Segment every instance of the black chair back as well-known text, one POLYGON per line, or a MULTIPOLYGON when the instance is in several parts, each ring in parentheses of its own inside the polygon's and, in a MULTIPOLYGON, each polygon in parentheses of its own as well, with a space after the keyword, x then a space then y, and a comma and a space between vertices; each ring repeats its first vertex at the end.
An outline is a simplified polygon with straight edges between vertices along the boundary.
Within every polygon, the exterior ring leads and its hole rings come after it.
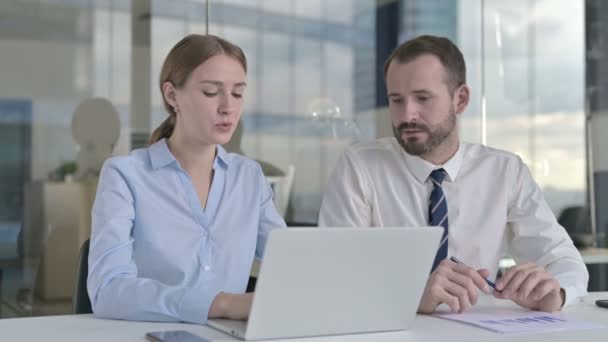
POLYGON ((87 289, 88 265, 89 246, 90 242, 88 239, 83 243, 80 252, 77 269, 76 280, 72 301, 72 314, 89 314, 93 312, 87 289))

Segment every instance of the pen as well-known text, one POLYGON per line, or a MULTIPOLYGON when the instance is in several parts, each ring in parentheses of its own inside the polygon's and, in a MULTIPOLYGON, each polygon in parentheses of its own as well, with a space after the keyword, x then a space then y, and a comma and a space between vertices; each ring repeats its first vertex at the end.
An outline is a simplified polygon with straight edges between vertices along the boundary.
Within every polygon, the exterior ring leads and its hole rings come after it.
MULTIPOLYGON (((495 283, 486 278, 484 278, 487 284, 495 290, 495 291, 500 292, 502 291, 497 290, 496 287, 495 283)), ((453 257, 450 257, 450 260, 458 264, 461 264, 467 266, 467 265, 462 262, 455 257, 451 256, 453 257)))

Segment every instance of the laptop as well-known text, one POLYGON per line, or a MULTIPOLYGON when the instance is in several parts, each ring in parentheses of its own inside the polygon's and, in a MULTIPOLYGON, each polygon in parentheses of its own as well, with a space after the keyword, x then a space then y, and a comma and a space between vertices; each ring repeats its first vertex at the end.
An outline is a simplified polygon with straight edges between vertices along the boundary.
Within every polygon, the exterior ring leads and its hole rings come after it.
POLYGON ((245 340, 303 337, 402 330, 408 329, 412 323, 442 235, 442 228, 435 227, 401 228, 307 228, 273 229, 268 238, 248 322, 213 318, 207 322, 209 326, 245 340))

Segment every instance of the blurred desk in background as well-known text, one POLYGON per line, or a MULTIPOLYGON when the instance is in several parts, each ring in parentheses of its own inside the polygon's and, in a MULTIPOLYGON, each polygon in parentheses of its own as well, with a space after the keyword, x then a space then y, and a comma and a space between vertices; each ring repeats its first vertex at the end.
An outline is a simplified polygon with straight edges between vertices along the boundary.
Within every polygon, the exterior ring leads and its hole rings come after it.
MULTIPOLYGON (((579 250, 584 261, 586 265, 597 264, 608 264, 608 248, 588 248, 579 250)), ((502 258, 499 262, 499 269, 503 270, 511 267, 516 265, 514 260, 509 256, 507 256, 502 258)))

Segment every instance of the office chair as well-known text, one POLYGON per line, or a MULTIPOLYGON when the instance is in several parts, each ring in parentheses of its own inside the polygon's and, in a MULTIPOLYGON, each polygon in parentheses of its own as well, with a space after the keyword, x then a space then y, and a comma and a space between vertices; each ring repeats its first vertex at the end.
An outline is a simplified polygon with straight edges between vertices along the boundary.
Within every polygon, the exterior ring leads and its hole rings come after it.
POLYGON ((295 165, 289 165, 286 172, 285 176, 267 176, 266 178, 268 182, 273 190, 273 201, 277 210, 281 216, 286 216, 290 195, 293 185, 295 173, 295 165))
POLYGON ((87 239, 83 244, 80 250, 76 276, 76 281, 72 298, 72 314, 89 314, 93 312, 87 289, 88 265, 89 245, 91 240, 87 239))
POLYGON ((569 206, 562 210, 558 218, 558 223, 563 226, 572 239, 574 244, 578 248, 583 248, 588 247, 593 244, 593 237, 591 233, 591 219, 590 208, 586 206, 569 206))

